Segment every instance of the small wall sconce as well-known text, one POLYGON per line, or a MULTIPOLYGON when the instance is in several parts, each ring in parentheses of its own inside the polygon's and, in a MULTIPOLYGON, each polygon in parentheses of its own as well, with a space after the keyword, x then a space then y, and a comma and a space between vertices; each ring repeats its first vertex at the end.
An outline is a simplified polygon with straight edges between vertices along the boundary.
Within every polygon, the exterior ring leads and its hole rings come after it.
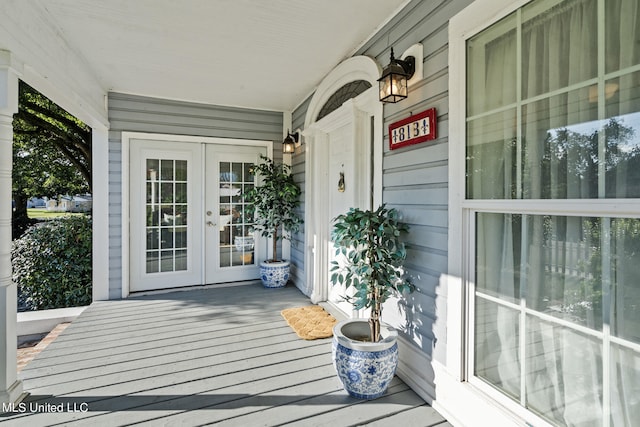
POLYGON ((288 136, 284 139, 283 144, 283 153, 286 154, 293 154, 295 150, 295 145, 299 140, 299 134, 298 132, 294 132, 293 134, 288 131, 287 130, 288 136))
POLYGON ((379 85, 379 100, 386 103, 395 103, 408 97, 408 81, 413 75, 415 71, 415 56, 408 56, 403 60, 395 59, 393 48, 391 48, 390 63, 382 72, 382 77, 378 79, 379 85))

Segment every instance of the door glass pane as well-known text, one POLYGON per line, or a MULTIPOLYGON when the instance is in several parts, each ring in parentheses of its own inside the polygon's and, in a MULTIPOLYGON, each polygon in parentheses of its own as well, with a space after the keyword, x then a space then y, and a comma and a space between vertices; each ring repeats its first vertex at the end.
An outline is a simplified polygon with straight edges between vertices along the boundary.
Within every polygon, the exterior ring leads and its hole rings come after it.
POLYGON ((187 270, 187 251, 188 250, 185 249, 181 250, 176 250, 175 253, 175 270, 178 271, 182 271, 187 270))
POLYGON ((176 160, 175 165, 175 169, 176 173, 175 180, 177 182, 186 182, 187 180, 187 161, 181 160, 176 160))
POLYGON ((161 181, 168 182, 173 182, 174 180, 174 161, 172 160, 162 160, 160 161, 161 167, 161 181))
POLYGON ((177 227, 175 230, 174 240, 175 248, 186 248, 187 246, 187 228, 185 227, 177 227))
POLYGON ((167 251, 161 251, 160 266, 160 271, 163 272, 170 272, 174 271, 174 252, 169 250, 167 251))
POLYGON ((247 183, 249 182, 252 183, 254 182, 254 174, 253 163, 244 163, 243 178, 244 182, 247 183))
POLYGON ((176 203, 184 204, 187 203, 187 184, 185 183, 177 183, 176 186, 176 203))
POLYGON ((220 176, 220 188, 219 199, 220 205, 219 222, 220 228, 219 239, 220 267, 230 267, 254 264, 254 234, 251 228, 254 218, 246 213, 246 203, 241 194, 254 185, 253 163, 239 162, 219 162, 220 176))
POLYGON ((147 159, 146 164, 147 168, 145 189, 146 211, 146 233, 147 237, 146 248, 146 273, 170 272, 187 270, 187 211, 187 198, 188 184, 186 180, 186 174, 187 162, 182 160, 152 159, 147 159), (176 251, 177 247, 181 251, 176 251))
POLYGON ((150 251, 148 250, 146 254, 146 272, 149 273, 155 273, 159 271, 159 252, 157 251, 150 251))

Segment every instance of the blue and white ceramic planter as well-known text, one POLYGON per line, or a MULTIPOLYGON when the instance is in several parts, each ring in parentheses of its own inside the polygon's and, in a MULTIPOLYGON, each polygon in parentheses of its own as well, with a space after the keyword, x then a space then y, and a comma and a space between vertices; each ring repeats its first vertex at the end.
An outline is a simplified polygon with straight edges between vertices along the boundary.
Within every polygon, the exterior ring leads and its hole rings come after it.
POLYGON ((285 261, 273 262, 262 261, 260 265, 260 275, 264 287, 269 288, 280 288, 285 286, 289 280, 290 270, 290 261, 284 260, 285 261))
POLYGON ((367 319, 352 319, 338 323, 333 330, 332 354, 334 366, 345 389, 351 396, 362 399, 376 399, 384 394, 395 374, 398 362, 397 332, 389 326, 383 323, 381 327, 381 340, 376 343, 360 341, 358 337, 369 336, 369 324, 367 319))

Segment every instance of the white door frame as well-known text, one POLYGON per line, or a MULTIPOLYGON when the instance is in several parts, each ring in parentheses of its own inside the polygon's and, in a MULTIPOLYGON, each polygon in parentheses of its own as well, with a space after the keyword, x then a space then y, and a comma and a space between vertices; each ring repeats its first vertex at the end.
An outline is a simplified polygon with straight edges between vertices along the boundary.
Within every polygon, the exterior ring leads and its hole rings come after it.
MULTIPOLYGON (((152 140, 172 142, 188 142, 204 144, 212 144, 242 146, 248 146, 265 147, 269 158, 273 158, 273 141, 223 138, 165 134, 146 133, 138 132, 122 132, 122 168, 121 175, 122 183, 121 185, 122 197, 121 201, 122 205, 122 221, 121 229, 122 233, 121 244, 122 276, 122 287, 121 292, 122 298, 128 297, 131 292, 130 287, 130 267, 131 263, 130 240, 130 172, 130 146, 131 140, 152 140)), ((199 190, 204 198, 204 182, 201 182, 199 190)), ((204 283, 205 273, 203 268, 201 283, 204 283)))
POLYGON ((369 207, 371 198, 375 207, 382 202, 383 107, 378 98, 377 80, 380 75, 380 67, 373 59, 365 56, 358 56, 346 60, 333 70, 323 81, 314 95, 307 111, 303 134, 307 148, 305 154, 305 177, 307 198, 305 202, 305 227, 306 245, 305 262, 307 293, 315 304, 328 299, 328 261, 330 220, 327 209, 329 194, 326 187, 335 181, 334 177, 328 177, 329 160, 328 151, 325 145, 330 131, 351 123, 353 124, 353 137, 356 142, 355 151, 357 182, 365 186, 355 193, 360 195, 357 201, 358 207, 369 207), (346 84, 357 80, 366 80, 373 86, 357 97, 345 102, 340 108, 319 121, 315 121, 319 112, 329 98, 339 89, 346 84), (373 195, 368 183, 373 182, 373 195))

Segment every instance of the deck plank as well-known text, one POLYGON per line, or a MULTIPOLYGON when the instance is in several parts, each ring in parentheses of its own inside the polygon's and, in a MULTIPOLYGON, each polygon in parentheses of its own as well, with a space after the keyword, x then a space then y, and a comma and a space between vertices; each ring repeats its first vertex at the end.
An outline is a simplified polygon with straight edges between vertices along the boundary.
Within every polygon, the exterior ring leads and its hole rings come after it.
POLYGON ((411 390, 405 387, 403 391, 390 388, 386 394, 375 400, 361 404, 334 408, 330 411, 310 417, 293 421, 288 425, 303 426, 334 425, 348 426, 365 424, 370 421, 379 419, 387 415, 392 415, 407 409, 424 404, 424 401, 411 390))
POLYGON ((410 427, 411 426, 436 427, 451 427, 441 415, 430 406, 425 403, 422 405, 390 415, 385 414, 383 418, 362 425, 368 427, 387 427, 391 425, 396 426, 410 427))
POLYGON ((331 339, 308 341, 298 339, 279 314, 282 309, 311 304, 296 288, 269 290, 250 282, 225 286, 94 303, 20 373, 25 389, 31 393, 24 405, 62 405, 70 410, 88 404, 88 412, 0 414, 0 425, 37 426, 67 425, 116 426, 140 423, 147 425, 200 425, 213 423, 232 426, 275 425, 388 425, 386 421, 407 426, 422 425, 444 427, 449 424, 400 380, 395 378, 386 395, 374 401, 353 400, 342 388, 331 362, 331 339))

